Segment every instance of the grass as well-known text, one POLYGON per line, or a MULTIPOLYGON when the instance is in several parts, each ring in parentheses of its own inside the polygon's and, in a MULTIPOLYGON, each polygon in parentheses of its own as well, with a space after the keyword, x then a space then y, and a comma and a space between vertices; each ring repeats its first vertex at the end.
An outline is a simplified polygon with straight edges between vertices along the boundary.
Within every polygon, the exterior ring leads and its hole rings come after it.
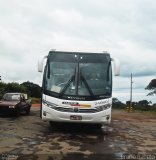
POLYGON ((32 102, 32 104, 37 104, 41 103, 41 99, 40 98, 36 98, 32 97, 30 98, 32 102))

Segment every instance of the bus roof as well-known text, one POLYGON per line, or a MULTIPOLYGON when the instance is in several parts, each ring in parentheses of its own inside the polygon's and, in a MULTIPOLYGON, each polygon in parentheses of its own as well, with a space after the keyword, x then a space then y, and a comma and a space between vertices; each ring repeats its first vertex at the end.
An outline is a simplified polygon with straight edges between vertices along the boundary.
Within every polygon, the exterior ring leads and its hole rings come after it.
POLYGON ((72 51, 74 52, 70 51, 58 51, 52 50, 48 52, 50 53, 48 54, 57 53, 61 53, 74 54, 100 54, 111 55, 109 53, 105 51, 100 53, 92 52, 76 52, 72 51))

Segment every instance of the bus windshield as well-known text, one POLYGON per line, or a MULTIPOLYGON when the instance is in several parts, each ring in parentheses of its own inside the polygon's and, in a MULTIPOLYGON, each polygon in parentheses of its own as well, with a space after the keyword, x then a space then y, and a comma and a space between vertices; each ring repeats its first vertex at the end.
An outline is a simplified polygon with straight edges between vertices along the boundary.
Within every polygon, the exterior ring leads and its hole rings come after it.
POLYGON ((107 96, 107 98, 111 96, 112 88, 112 80, 111 67, 110 58, 109 54, 90 54, 86 53, 82 54, 76 53, 70 54, 72 53, 51 53, 53 54, 49 54, 47 62, 45 69, 43 84, 44 91, 46 91, 51 94, 53 94, 60 97, 65 96, 76 96, 91 97, 94 99, 98 96, 107 96))

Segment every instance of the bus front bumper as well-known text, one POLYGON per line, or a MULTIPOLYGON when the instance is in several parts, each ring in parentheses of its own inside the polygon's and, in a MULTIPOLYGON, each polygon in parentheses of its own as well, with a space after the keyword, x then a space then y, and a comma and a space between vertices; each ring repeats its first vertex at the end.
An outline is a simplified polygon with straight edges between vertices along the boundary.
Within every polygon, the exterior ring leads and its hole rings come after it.
POLYGON ((81 123, 85 123, 102 124, 110 124, 111 120, 111 108, 107 109, 106 110, 94 113, 85 113, 69 112, 61 112, 47 107, 42 110, 42 119, 46 121, 60 122, 64 122, 81 123))

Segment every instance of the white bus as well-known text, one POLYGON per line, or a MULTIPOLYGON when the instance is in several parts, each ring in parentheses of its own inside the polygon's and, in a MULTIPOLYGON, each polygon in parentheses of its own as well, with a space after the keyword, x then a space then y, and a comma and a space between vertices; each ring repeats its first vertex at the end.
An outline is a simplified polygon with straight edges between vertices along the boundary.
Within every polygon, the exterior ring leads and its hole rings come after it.
POLYGON ((111 58, 109 53, 94 53, 72 52, 54 51, 50 51, 48 55, 43 57, 39 59, 38 64, 38 71, 43 73, 43 83, 42 85, 43 89, 42 97, 41 112, 41 119, 51 122, 67 122, 84 123, 105 124, 109 124, 111 121, 112 97, 112 60, 114 63, 114 75, 119 75, 120 69, 120 64, 118 60, 114 58, 111 58), (43 71, 43 65, 44 59, 47 59, 45 67, 43 71))

